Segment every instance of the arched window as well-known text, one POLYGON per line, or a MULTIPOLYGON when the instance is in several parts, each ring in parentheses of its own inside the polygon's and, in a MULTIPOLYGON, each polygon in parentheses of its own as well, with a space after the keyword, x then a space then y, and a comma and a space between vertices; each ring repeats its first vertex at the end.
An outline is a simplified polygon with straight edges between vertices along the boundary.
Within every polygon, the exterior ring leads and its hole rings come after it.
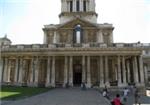
POLYGON ((77 24, 79 25, 76 25, 74 31, 74 35, 73 42, 76 43, 82 43, 82 32, 81 25, 77 24))

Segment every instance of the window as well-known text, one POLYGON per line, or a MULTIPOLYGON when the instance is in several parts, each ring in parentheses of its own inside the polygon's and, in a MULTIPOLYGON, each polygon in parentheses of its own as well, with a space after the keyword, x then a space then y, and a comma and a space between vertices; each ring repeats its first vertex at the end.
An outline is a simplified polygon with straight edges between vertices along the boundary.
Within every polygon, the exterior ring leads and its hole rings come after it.
POLYGON ((86 13, 86 1, 84 0, 83 3, 83 9, 86 13))
POLYGON ((73 3, 74 2, 70 1, 70 12, 74 11, 73 10, 73 3))
POLYGON ((79 0, 76 1, 76 7, 78 13, 80 10, 80 4, 79 0))
POLYGON ((79 43, 80 44, 81 43, 83 38, 82 37, 82 32, 81 25, 76 25, 74 30, 73 41, 75 43, 79 43))

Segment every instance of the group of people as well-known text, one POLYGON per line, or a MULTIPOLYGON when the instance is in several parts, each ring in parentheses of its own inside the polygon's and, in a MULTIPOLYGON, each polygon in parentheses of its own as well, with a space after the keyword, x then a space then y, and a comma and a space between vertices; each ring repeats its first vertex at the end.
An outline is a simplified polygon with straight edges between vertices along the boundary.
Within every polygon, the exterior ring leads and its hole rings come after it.
MULTIPOLYGON (((127 88, 124 88, 122 97, 120 97, 120 94, 116 94, 116 97, 115 98, 111 100, 111 105, 127 105, 127 99, 130 92, 131 91, 127 88)), ((133 90, 131 90, 132 92, 130 93, 134 95, 134 102, 136 105, 140 105, 140 99, 139 90, 135 87, 131 89, 133 90)), ((102 95, 109 100, 110 100, 110 99, 107 87, 106 86, 103 90, 103 91, 102 95)))

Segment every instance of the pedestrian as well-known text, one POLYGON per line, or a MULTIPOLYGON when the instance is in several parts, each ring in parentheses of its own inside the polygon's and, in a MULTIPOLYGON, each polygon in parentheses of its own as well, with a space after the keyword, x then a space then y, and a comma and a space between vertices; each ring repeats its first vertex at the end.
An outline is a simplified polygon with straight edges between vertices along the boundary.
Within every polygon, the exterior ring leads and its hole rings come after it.
POLYGON ((126 87, 123 91, 123 101, 126 102, 127 101, 127 97, 129 93, 129 89, 127 88, 126 87))
POLYGON ((106 88, 102 90, 104 91, 102 93, 103 97, 108 98, 106 99, 110 99, 108 94, 108 90, 106 88))
POLYGON ((86 85, 83 81, 81 84, 81 88, 82 90, 86 90, 86 85))
POLYGON ((118 94, 116 94, 116 96, 111 103, 113 105, 122 105, 120 98, 120 95, 118 94))
POLYGON ((135 103, 135 105, 140 105, 140 96, 138 88, 135 87, 134 97, 135 103))

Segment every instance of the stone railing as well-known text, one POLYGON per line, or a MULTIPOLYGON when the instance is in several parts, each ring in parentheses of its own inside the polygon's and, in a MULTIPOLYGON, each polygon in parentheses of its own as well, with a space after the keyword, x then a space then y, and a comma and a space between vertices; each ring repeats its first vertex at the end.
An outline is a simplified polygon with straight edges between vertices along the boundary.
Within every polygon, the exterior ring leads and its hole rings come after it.
POLYGON ((140 47, 138 48, 150 47, 150 44, 146 44, 147 46, 144 46, 145 44, 137 43, 113 43, 109 44, 101 43, 90 43, 74 44, 68 44, 61 43, 57 44, 39 44, 23 45, 14 45, 2 46, 2 49, 40 49, 44 48, 42 49, 47 48, 77 48, 75 47, 80 48, 95 48, 93 47, 100 48, 136 48, 140 47))

